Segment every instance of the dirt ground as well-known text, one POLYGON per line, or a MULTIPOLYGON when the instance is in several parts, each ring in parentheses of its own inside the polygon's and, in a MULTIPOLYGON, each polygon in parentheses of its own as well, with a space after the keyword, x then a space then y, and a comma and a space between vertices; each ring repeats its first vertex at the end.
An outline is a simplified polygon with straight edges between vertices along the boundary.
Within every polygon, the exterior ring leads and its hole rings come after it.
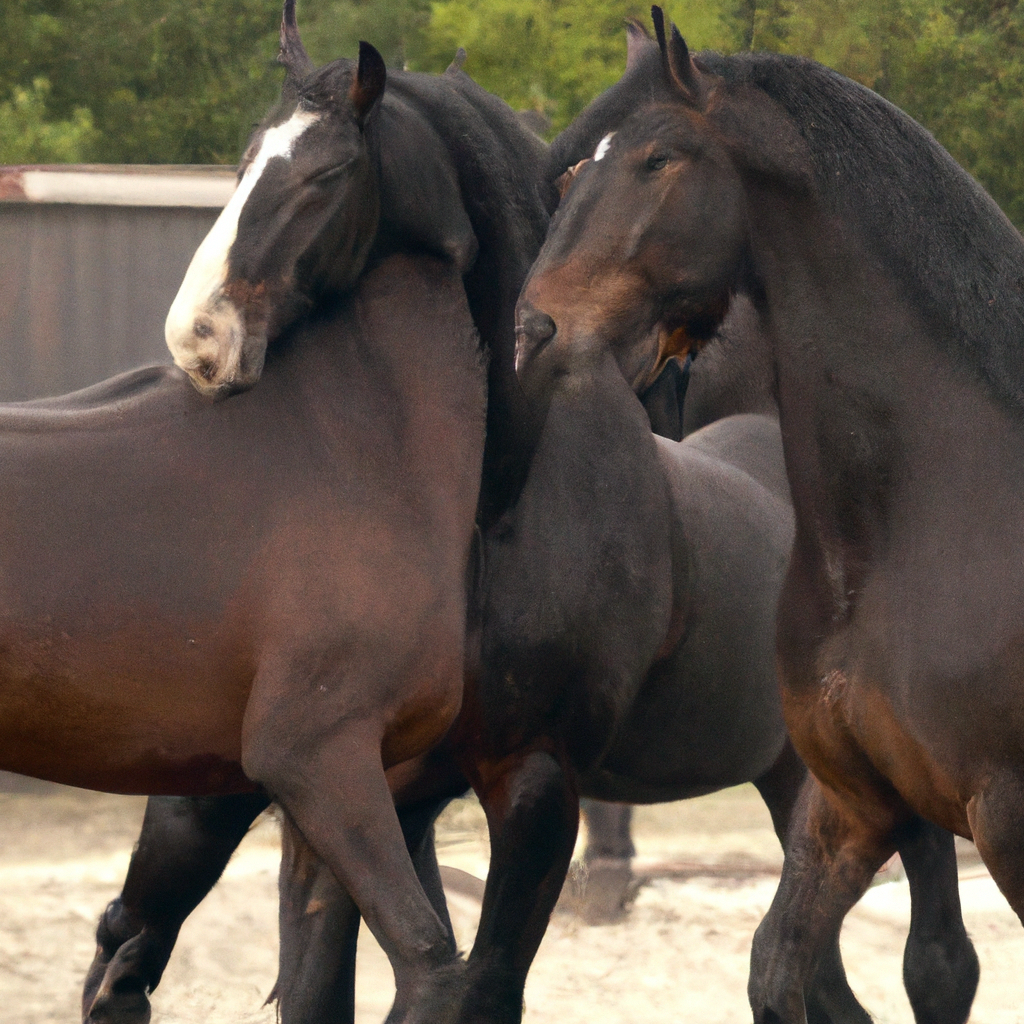
MULTIPOLYGON (((619 924, 592 928, 567 911, 556 915, 533 968, 526 994, 526 1024, 675 1024, 682 1019, 714 1024, 750 1021, 745 988, 751 935, 772 897, 782 857, 757 793, 748 786, 685 803, 638 809, 635 824, 639 870, 662 874, 641 889, 629 915, 619 924), (665 877, 666 862, 674 863, 676 877, 665 877)), ((142 816, 144 800, 53 788, 44 793, 0 793, 4 840, 0 844, 0 1023, 25 1024, 78 1021, 79 986, 92 955, 95 921, 104 904, 117 893, 142 816)), ((215 890, 183 928, 175 954, 154 999, 153 1024, 273 1024, 274 1009, 262 1005, 276 974, 276 875, 279 847, 276 820, 266 815, 248 836, 215 890)), ((848 919, 841 941, 851 985, 879 1023, 910 1024, 913 1018, 901 985, 901 957, 909 916, 908 886, 898 879, 874 886, 848 919)), ((1024 931, 981 866, 967 854, 960 875, 965 917, 982 962, 982 979, 971 1020, 976 1024, 1024 1023, 1024 931)), ((481 878, 487 873, 487 842, 482 815, 477 804, 464 800, 448 809, 439 829, 439 860, 481 878)), ((382 1021, 392 996, 390 968, 378 947, 364 933, 360 955, 357 1024, 382 1021)), ((471 896, 451 890, 451 912, 462 946, 470 945, 480 905, 471 896)))

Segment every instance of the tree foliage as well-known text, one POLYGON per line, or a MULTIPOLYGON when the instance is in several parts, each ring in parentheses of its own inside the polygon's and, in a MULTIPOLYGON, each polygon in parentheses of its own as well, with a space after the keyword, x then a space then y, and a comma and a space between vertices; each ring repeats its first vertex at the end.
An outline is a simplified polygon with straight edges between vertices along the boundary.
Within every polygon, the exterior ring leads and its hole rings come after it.
MULTIPOLYGON (((6 60, 0 66, 0 161, 230 162, 236 159, 251 125, 276 97, 282 73, 275 63, 280 0, 4 0, 0 13, 6 60)), ((667 0, 667 10, 694 49, 764 49, 809 55, 880 92, 920 121, 983 183, 1019 226, 1024 224, 1024 0, 667 0)), ((375 43, 391 66, 441 72, 461 45, 468 50, 467 72, 515 106, 544 113, 555 132, 622 72, 625 60, 623 21, 631 15, 649 22, 649 0, 300 0, 299 18, 307 47, 316 62, 354 54, 360 37, 375 43)))

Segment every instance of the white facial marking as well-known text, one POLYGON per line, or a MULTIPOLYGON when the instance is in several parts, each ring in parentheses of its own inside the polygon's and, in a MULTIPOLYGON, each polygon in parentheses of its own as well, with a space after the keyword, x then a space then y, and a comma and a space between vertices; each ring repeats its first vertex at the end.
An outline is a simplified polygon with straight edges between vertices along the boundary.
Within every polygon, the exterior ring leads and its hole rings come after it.
POLYGON ((228 268, 228 254, 236 236, 241 211, 269 161, 276 157, 290 158, 296 142, 306 130, 320 119, 320 115, 298 109, 288 121, 267 130, 262 139, 259 150, 215 223, 196 251, 165 320, 165 340, 177 364, 187 371, 193 368, 198 357, 235 364, 240 356, 245 331, 239 311, 217 298, 226 281, 228 268), (226 337, 230 339, 227 353, 222 349, 226 337), (196 330, 197 321, 202 324, 201 331, 196 330))
POLYGON ((616 132, 611 132, 604 137, 600 142, 597 147, 593 157, 594 162, 602 160, 608 151, 612 139, 616 132))

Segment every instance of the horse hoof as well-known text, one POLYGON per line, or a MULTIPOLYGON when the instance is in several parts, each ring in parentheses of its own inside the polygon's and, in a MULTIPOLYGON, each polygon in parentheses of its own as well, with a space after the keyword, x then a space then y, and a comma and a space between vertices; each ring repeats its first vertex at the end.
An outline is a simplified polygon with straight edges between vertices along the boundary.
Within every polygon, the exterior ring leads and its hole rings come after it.
POLYGON ((101 994, 94 1002, 82 1024, 149 1024, 151 1016, 151 1008, 148 996, 140 989, 136 988, 101 994))
POLYGON ((629 906, 636 894, 637 884, 632 873, 629 858, 595 858, 588 862, 585 881, 578 899, 578 912, 588 925, 612 924, 621 921, 626 915, 629 906))

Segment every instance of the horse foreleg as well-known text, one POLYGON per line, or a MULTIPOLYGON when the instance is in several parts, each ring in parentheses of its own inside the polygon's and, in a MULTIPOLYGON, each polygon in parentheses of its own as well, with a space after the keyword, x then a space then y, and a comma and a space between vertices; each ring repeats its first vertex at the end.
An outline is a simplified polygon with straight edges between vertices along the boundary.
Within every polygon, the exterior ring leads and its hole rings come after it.
POLYGON ((144 1024, 151 1018, 148 994, 157 987, 184 920, 214 886, 235 849, 258 814, 268 806, 270 800, 261 793, 200 798, 154 797, 148 802, 137 847, 132 856, 122 893, 103 911, 97 930, 97 951, 86 978, 83 995, 83 1019, 89 1024, 144 1024))
POLYGON ((487 815, 491 844, 491 859, 477 935, 469 960, 469 985, 459 1018, 460 1024, 517 1024, 521 1020, 526 976, 543 937, 566 876, 574 848, 578 826, 578 799, 574 786, 555 757, 541 750, 519 753, 494 764, 465 765, 487 815))
MULTIPOLYGON (((280 953, 278 981, 274 990, 283 1024, 347 1024, 354 1020, 356 952, 360 915, 355 903, 307 843, 288 815, 284 815, 282 830, 282 859, 280 879, 280 953)), ((456 948, 435 853, 433 824, 450 799, 446 797, 399 810, 399 818, 416 873, 439 917, 447 928, 453 956, 456 948)))
POLYGON ((968 1017, 979 979, 979 962, 962 920, 954 839, 950 832, 916 816, 897 832, 897 845, 909 882, 911 898, 911 924, 904 955, 903 978, 917 1024, 962 1024, 968 1017))
MULTIPOLYGON (((808 1024, 870 1024, 870 1016, 859 1003, 849 985, 842 961, 838 931, 820 952, 814 974, 804 992, 808 1024)), ((782 751, 770 770, 754 781, 769 810, 777 836, 785 850, 792 815, 801 790, 808 775, 807 769, 787 738, 782 751)))
POLYGON ((348 721, 329 731, 321 731, 315 716, 261 709, 243 748, 243 765, 248 775, 259 780, 278 800, 313 851, 326 864, 357 905, 364 920, 387 955, 395 972, 396 998, 387 1024, 443 1024, 453 1017, 462 992, 466 966, 455 953, 448 929, 436 913, 418 880, 408 852, 381 761, 379 724, 348 721), (295 734, 284 743, 276 728, 283 717, 295 725, 295 734))
POLYGON ((754 935, 748 991, 755 1024, 804 1024, 808 1019, 803 995, 819 968, 828 965, 829 951, 836 945, 844 916, 867 889, 879 867, 895 852, 894 824, 879 808, 870 821, 853 811, 833 793, 826 790, 809 774, 791 816, 786 841, 784 869, 772 906, 754 935))

